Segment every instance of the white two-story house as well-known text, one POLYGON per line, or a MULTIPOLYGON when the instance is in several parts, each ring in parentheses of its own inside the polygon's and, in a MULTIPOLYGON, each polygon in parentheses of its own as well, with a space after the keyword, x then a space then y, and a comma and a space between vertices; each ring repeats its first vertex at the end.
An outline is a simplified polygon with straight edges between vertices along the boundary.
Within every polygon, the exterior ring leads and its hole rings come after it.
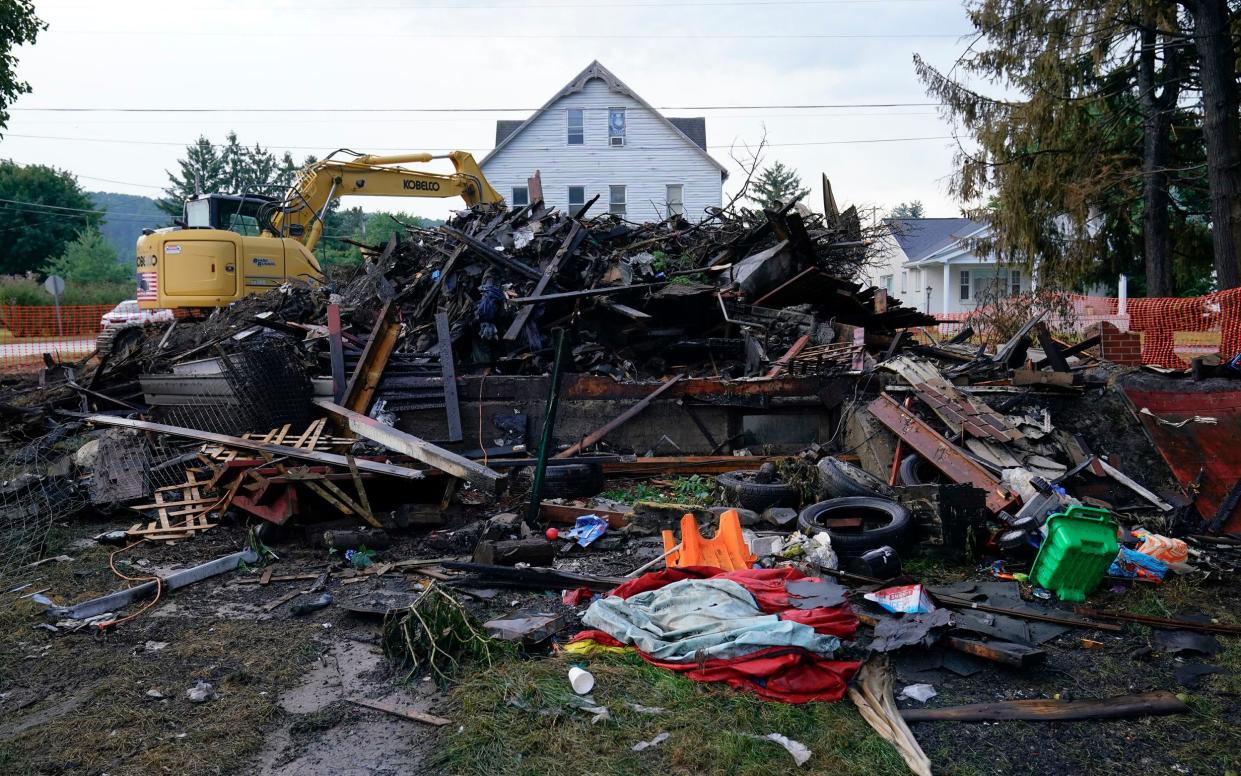
POLYGON ((1014 295, 1032 291, 1033 278, 1027 270, 997 264, 994 256, 978 253, 976 241, 986 236, 990 227, 985 223, 965 218, 892 218, 884 220, 886 232, 877 264, 868 270, 868 281, 901 299, 904 304, 931 314, 969 313, 983 300, 1000 295, 1014 295))
POLYGON ((609 212, 636 222, 658 221, 679 213, 692 222, 703 219, 707 207, 721 207, 726 168, 707 153, 705 118, 666 118, 596 60, 525 121, 497 121, 495 148, 480 161, 488 181, 515 207, 529 203, 528 179, 538 170, 545 204, 571 213, 598 195, 590 214, 609 212))

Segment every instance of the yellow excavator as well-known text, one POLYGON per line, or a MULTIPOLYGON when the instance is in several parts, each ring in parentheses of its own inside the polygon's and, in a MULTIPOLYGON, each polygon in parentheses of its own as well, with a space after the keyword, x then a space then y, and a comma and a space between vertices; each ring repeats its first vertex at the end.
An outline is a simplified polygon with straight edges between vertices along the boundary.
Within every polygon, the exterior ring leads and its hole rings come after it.
MULTIPOLYGON (((282 199, 256 194, 212 194, 193 198, 185 203, 183 220, 173 227, 145 231, 137 241, 138 307, 142 311, 171 309, 178 317, 197 317, 210 308, 226 306, 246 296, 266 292, 293 278, 315 283, 323 274, 313 251, 323 233, 326 212, 333 201, 343 196, 460 197, 470 206, 504 201, 487 180, 472 155, 461 150, 443 154, 362 155, 342 149, 304 168, 282 199), (437 159, 450 159, 456 172, 444 174, 412 170, 398 165, 430 162, 437 159)), ((142 338, 143 322, 106 327, 98 336, 99 355, 128 352, 142 338)))

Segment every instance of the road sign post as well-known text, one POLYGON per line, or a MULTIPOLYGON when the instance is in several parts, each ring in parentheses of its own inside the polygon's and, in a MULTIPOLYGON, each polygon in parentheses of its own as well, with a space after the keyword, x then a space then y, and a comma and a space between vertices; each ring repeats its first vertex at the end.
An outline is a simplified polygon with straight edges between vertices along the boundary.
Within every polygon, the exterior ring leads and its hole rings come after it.
POLYGON ((50 275, 45 281, 43 285, 46 291, 53 296, 56 314, 56 318, 58 327, 58 336, 63 337, 64 335, 60 308, 59 299, 64 289, 64 280, 60 276, 54 275, 50 275))

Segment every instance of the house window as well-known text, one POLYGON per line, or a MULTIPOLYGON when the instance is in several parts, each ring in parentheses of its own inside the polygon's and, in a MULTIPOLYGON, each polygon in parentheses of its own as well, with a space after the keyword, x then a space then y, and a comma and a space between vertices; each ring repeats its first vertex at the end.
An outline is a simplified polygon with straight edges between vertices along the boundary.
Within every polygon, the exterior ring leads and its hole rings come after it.
POLYGON ((626 215, 627 211, 626 202, 626 185, 609 185, 609 213, 622 216, 626 215))
POLYGON ((982 269, 971 271, 962 271, 962 301, 971 298, 975 301, 991 302, 1000 297, 1020 295, 1021 291, 1022 275, 1021 270, 991 269, 982 269), (968 298, 965 294, 972 282, 972 293, 968 298))
POLYGON ((908 270, 901 270, 901 282, 900 286, 902 295, 908 292, 908 270))
POLYGON ((960 301, 967 302, 971 300, 971 291, 970 270, 960 270, 960 301))
POLYGON ((626 122, 625 108, 609 108, 609 145, 614 146, 622 146, 625 144, 626 122))
POLYGON ((568 207, 571 209, 577 209, 582 207, 585 203, 585 186, 568 186, 568 207))
POLYGON ((569 109, 567 112, 567 145, 584 145, 584 109, 569 109))
POLYGON ((684 216, 683 189, 683 184, 669 184, 666 187, 667 217, 684 216))
POLYGON ((512 190, 511 204, 514 206, 524 206, 529 204, 529 192, 527 186, 515 186, 512 190))
POLYGON ((893 280, 894 276, 891 274, 880 276, 880 287, 881 287, 890 294, 893 292, 893 280))

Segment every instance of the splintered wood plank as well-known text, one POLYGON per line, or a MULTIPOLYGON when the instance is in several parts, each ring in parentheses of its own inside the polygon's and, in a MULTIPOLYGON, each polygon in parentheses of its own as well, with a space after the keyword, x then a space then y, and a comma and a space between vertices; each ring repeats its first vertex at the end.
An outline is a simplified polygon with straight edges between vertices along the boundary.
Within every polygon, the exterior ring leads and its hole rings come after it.
POLYGON ((347 700, 351 703, 383 712, 395 716, 436 726, 443 726, 451 724, 451 720, 391 703, 354 697, 347 700))
POLYGON ((311 423, 297 438, 290 446, 300 449, 308 449, 306 443, 317 422, 318 421, 311 423))
MULTIPOLYGON (((136 429, 196 440, 224 444, 271 455, 311 461, 315 463, 343 467, 348 466, 344 456, 331 453, 303 450, 283 446, 271 445, 228 435, 138 420, 95 414, 83 418, 88 422, 98 425, 136 429)), ((409 479, 423 479, 426 475, 421 471, 402 466, 358 458, 357 465, 361 471, 409 479)))
POLYGON ((156 494, 156 501, 152 503, 131 506, 130 508, 139 511, 157 509, 164 509, 172 507, 180 507, 207 503, 211 503, 219 499, 215 496, 201 496, 195 499, 188 499, 180 501, 174 501, 170 502, 162 500, 162 494, 156 494))
POLYGON ((308 448, 313 450, 317 448, 321 435, 325 428, 327 420, 326 418, 322 418, 312 425, 313 431, 310 437, 308 448))

